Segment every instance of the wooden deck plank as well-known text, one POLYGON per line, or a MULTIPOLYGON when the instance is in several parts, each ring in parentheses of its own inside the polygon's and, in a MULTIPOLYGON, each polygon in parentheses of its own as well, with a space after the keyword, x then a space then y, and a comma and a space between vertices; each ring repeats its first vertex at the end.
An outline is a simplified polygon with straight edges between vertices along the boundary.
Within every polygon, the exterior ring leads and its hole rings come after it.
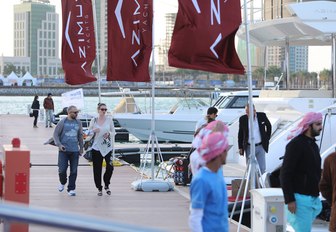
MULTIPOLYGON (((78 170, 77 186, 76 191, 78 196, 74 197, 67 196, 66 192, 58 192, 57 187, 59 184, 57 170, 57 166, 34 166, 37 164, 43 164, 56 165, 57 161, 57 148, 49 145, 42 145, 46 140, 51 137, 54 129, 42 127, 45 124, 40 124, 38 128, 32 128, 32 118, 22 115, 0 115, 0 144, 2 145, 11 143, 12 138, 19 137, 22 145, 26 145, 31 151, 31 164, 32 162, 30 181, 30 205, 55 210, 59 210, 93 216, 129 224, 147 226, 168 231, 188 231, 189 199, 183 195, 187 196, 189 191, 186 186, 181 190, 186 194, 179 194, 180 191, 162 192, 143 192, 131 190, 131 183, 139 177, 138 173, 132 168, 128 166, 116 167, 111 182, 110 188, 112 192, 111 197, 105 194, 101 197, 97 196, 97 191, 94 184, 92 170, 92 166, 80 166, 78 170)), ((46 231, 46 227, 31 225, 29 230, 35 232, 46 231)), ((80 163, 85 165, 87 161, 81 157, 80 163)), ((236 230, 234 224, 230 228, 232 232, 236 230)), ((47 228, 49 232, 61 230, 47 228)), ((127 143, 122 145, 127 147, 127 143)))

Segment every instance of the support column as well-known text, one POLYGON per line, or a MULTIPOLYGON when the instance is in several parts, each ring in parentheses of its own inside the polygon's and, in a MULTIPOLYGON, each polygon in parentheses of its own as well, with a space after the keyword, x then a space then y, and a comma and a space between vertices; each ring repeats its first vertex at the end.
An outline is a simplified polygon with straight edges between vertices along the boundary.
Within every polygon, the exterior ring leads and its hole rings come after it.
POLYGON ((263 89, 266 89, 267 75, 267 69, 268 65, 267 58, 267 46, 265 46, 264 49, 264 84, 263 89))
POLYGON ((332 75, 332 97, 335 98, 336 94, 335 84, 336 82, 336 71, 335 67, 336 63, 336 36, 334 33, 330 36, 332 36, 332 51, 331 53, 332 57, 331 61, 332 75))
POLYGON ((290 81, 289 83, 290 78, 289 61, 289 38, 287 37, 286 36, 285 52, 285 63, 286 79, 286 88, 288 91, 289 87, 290 81))

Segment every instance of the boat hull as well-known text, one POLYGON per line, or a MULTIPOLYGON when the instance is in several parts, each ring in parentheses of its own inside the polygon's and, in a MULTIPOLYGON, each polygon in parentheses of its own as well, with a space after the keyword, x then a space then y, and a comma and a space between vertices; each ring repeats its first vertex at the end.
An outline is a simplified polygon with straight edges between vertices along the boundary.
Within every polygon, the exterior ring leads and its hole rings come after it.
MULTIPOLYGON (((155 120, 155 134, 159 142, 182 142, 191 143, 193 138, 196 123, 196 119, 191 118, 187 115, 172 115, 166 114, 164 115, 156 115, 155 120)), ((134 114, 118 114, 114 117, 119 123, 121 127, 126 128, 133 135, 142 141, 148 141, 151 131, 151 115, 147 114, 138 115, 134 114)))

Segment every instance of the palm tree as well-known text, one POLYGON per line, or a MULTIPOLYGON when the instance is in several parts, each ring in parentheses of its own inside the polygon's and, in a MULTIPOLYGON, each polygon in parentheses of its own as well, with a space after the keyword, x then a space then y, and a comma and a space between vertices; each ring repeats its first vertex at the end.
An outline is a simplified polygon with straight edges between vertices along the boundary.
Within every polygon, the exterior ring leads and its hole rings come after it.
POLYGON ((322 86, 326 86, 327 88, 331 80, 331 71, 327 69, 323 69, 319 74, 321 85, 322 86))
POLYGON ((10 64, 6 64, 4 67, 4 71, 3 72, 4 76, 7 76, 12 72, 16 73, 17 71, 15 66, 11 63, 10 64))

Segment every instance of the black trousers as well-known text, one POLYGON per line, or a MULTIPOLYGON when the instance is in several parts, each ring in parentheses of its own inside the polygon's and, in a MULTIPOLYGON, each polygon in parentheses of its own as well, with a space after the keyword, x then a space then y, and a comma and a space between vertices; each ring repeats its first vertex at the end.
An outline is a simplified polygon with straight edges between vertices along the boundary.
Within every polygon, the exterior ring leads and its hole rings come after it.
POLYGON ((92 155, 93 169, 94 181, 97 189, 101 191, 102 189, 102 169, 103 159, 105 159, 106 164, 106 168, 105 172, 103 176, 104 185, 105 187, 109 187, 111 178, 114 170, 113 164, 111 164, 111 156, 112 152, 109 152, 104 158, 99 151, 93 149, 92 155))
POLYGON ((34 120, 33 125, 36 126, 37 126, 37 122, 39 111, 37 110, 33 110, 33 114, 34 120))

